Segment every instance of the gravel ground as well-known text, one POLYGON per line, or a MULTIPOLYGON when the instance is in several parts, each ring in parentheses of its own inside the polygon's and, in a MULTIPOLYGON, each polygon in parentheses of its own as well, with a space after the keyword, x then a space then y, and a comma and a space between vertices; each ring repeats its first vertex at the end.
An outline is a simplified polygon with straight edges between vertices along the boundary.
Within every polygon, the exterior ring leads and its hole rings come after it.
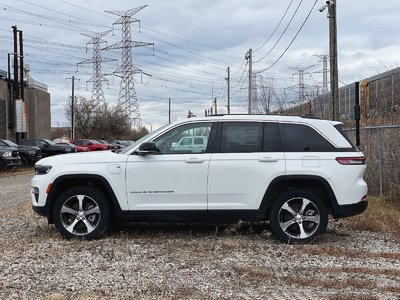
POLYGON ((268 224, 252 225, 243 223, 231 227, 202 225, 133 224, 115 229, 100 240, 92 241, 65 240, 61 238, 53 225, 47 225, 46 219, 35 215, 31 209, 29 199, 29 181, 33 174, 25 174, 16 176, 0 178, 0 299, 173 299, 177 298, 204 299, 373 299, 400 299, 400 242, 389 235, 380 233, 351 231, 346 228, 346 221, 330 221, 328 232, 312 245, 284 245, 271 236, 268 224))

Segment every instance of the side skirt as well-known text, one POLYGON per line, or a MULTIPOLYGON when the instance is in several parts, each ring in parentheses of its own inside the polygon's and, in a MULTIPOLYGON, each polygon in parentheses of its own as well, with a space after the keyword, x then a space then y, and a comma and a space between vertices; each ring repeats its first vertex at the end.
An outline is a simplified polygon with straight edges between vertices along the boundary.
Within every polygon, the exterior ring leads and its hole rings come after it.
POLYGON ((202 223, 225 224, 233 224, 239 221, 259 222, 265 220, 265 216, 263 218, 260 210, 214 210, 210 211, 204 210, 189 211, 123 211, 118 214, 118 219, 125 222, 157 222, 180 223, 202 223))

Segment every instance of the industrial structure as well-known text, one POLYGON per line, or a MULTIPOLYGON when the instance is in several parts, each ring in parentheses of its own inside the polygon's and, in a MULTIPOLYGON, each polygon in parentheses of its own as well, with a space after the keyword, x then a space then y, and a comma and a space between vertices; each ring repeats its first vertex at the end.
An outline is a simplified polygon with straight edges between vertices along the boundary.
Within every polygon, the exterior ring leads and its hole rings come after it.
POLYGON ((147 6, 147 5, 124 11, 105 11, 120 17, 112 25, 121 24, 122 26, 122 41, 116 43, 106 47, 102 50, 122 49, 122 64, 114 72, 115 75, 121 78, 118 102, 118 106, 124 111, 128 112, 131 119, 131 124, 135 127, 140 127, 141 123, 139 106, 136 93, 134 79, 134 74, 144 74, 149 75, 133 65, 133 59, 132 48, 154 45, 153 43, 149 43, 134 41, 132 41, 131 34, 131 23, 138 22, 140 21, 132 16, 135 14, 147 6))

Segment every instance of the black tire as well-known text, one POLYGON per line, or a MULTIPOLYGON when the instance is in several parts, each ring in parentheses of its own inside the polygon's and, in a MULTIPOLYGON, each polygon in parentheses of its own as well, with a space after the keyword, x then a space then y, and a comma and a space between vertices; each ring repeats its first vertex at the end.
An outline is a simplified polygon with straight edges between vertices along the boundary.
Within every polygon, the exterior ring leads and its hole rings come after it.
POLYGON ((62 235, 67 238, 75 238, 89 240, 99 238, 107 229, 109 224, 110 216, 109 206, 103 193, 98 188, 84 186, 80 186, 68 190, 61 195, 56 201, 53 211, 53 216, 54 224, 62 235))
POLYGON ((27 156, 23 155, 21 157, 20 155, 21 161, 21 165, 22 167, 26 167, 29 166, 29 161, 27 156))
POLYGON ((1 158, 0 161, 0 172, 5 170, 5 165, 3 161, 2 160, 1 158))
POLYGON ((318 235, 323 234, 326 229, 328 221, 328 212, 325 203, 314 193, 310 191, 296 190, 289 190, 282 193, 275 201, 272 206, 270 213, 270 221, 272 232, 284 242, 287 243, 309 243, 314 241, 318 235))

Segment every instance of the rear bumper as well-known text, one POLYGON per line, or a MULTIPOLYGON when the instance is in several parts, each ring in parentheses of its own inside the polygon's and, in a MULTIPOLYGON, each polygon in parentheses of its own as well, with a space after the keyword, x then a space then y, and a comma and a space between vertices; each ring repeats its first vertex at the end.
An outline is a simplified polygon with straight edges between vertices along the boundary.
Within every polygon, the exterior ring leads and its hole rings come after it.
POLYGON ((354 204, 342 205, 338 205, 334 208, 333 213, 333 217, 336 218, 343 218, 352 216, 357 215, 362 213, 367 209, 368 205, 368 201, 364 200, 354 204))

